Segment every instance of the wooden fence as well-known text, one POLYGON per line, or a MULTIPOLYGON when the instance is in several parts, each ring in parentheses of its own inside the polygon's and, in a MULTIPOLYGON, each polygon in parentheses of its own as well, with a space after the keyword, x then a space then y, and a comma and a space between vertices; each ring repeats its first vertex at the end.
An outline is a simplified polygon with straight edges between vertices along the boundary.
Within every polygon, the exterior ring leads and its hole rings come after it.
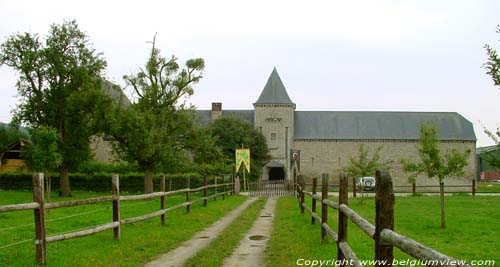
POLYGON ((362 266, 354 251, 350 247, 347 240, 348 224, 348 218, 367 235, 375 241, 375 266, 392 266, 393 260, 393 247, 395 246, 405 253, 425 262, 432 263, 432 266, 472 266, 470 265, 464 265, 459 261, 423 245, 394 231, 394 194, 391 176, 386 172, 376 171, 376 188, 375 197, 376 211, 375 226, 359 215, 348 206, 348 180, 345 174, 340 174, 339 198, 339 202, 336 203, 328 199, 328 174, 322 174, 321 196, 316 193, 317 178, 313 178, 312 188, 311 192, 303 190, 305 184, 303 176, 298 177, 297 191, 301 213, 307 212, 311 214, 311 224, 318 222, 321 226, 321 238, 322 242, 326 242, 328 234, 337 244, 337 259, 341 266, 362 266), (335 233, 328 224, 328 212, 330 207, 338 211, 338 229, 335 233), (321 218, 316 212, 316 205, 318 201, 321 205, 321 218), (311 207, 308 207, 305 202, 305 196, 311 197, 311 207))
MULTIPOLYGON (((393 186, 395 193, 410 193, 414 194, 419 193, 439 193, 440 185, 418 185, 415 183, 408 185, 397 185, 393 186), (430 189, 437 189, 434 191, 428 189, 430 189)), ((472 180, 471 184, 459 185, 444 185, 445 193, 449 192, 456 193, 471 193, 474 197, 478 193, 482 193, 477 191, 476 180, 472 180), (458 188, 461 190, 455 190, 449 191, 445 190, 451 188, 458 188)), ((351 184, 351 188, 350 192, 354 193, 353 194, 353 198, 357 196, 357 192, 364 191, 356 183, 355 178, 353 178, 351 184)), ((331 192, 339 192, 340 184, 332 184, 327 188, 331 192)), ((311 189, 314 183, 305 183, 305 189, 311 189)))
POLYGON ((161 225, 165 224, 166 213, 176 209, 186 207, 186 212, 189 213, 192 204, 203 201, 203 206, 206 206, 209 198, 216 198, 221 195, 224 200, 226 194, 233 192, 233 183, 217 183, 216 177, 213 184, 207 185, 207 178, 205 177, 203 186, 196 188, 190 188, 190 179, 187 177, 187 188, 173 191, 165 191, 165 178, 163 175, 160 180, 160 192, 138 195, 120 196, 119 183, 119 175, 112 175, 112 195, 87 199, 75 200, 61 202, 49 203, 44 203, 44 178, 43 173, 38 173, 33 176, 33 202, 20 204, 0 206, 0 212, 7 212, 34 209, 35 228, 36 263, 42 265, 46 265, 46 244, 52 242, 64 240, 95 234, 104 231, 113 229, 115 239, 119 240, 121 236, 121 225, 138 222, 157 217, 160 217, 161 225), (104 202, 112 202, 113 221, 112 222, 101 225, 89 229, 51 236, 47 236, 45 225, 45 214, 46 210, 65 207, 71 207, 92 204, 101 203, 104 202), (160 210, 141 216, 124 219, 120 219, 120 205, 121 201, 142 200, 153 199, 154 198, 160 198, 160 210), (166 198, 164 197, 178 194, 185 194, 186 201, 166 209, 166 198), (203 197, 193 200, 192 201, 190 193, 203 191, 203 197), (214 189, 214 194, 208 196, 207 191, 212 188, 214 189), (218 188, 223 189, 218 192, 218 188))

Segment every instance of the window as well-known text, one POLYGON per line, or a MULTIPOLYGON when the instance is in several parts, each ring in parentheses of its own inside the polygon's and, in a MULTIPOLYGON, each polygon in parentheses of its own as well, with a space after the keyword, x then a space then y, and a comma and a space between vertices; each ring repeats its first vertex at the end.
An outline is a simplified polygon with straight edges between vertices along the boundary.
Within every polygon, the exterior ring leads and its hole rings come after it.
POLYGON ((276 140, 276 133, 271 133, 270 139, 272 140, 276 140))

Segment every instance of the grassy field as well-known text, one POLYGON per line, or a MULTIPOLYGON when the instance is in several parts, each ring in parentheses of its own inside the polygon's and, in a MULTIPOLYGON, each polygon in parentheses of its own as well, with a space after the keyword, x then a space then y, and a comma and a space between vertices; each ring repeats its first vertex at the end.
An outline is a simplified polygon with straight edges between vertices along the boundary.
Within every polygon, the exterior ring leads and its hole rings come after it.
POLYGON ((252 226, 254 221, 257 219, 260 214, 262 208, 265 203, 265 199, 261 198, 256 201, 248 208, 225 230, 205 249, 201 251, 193 258, 186 263, 186 266, 192 267, 196 266, 203 267, 218 267, 222 266, 223 259, 231 255, 231 254, 245 234, 252 226))
MULTIPOLYGON (((210 200, 207 207, 203 207, 201 202, 194 204, 191 208, 191 213, 187 215, 184 208, 167 213, 167 224, 161 227, 159 218, 152 219, 147 221, 122 226, 122 237, 120 241, 114 241, 112 231, 106 231, 95 235, 57 242, 49 243, 47 247, 47 266, 139 266, 160 254, 175 247, 212 223, 243 202, 246 197, 238 196, 228 196, 224 202, 220 196, 214 201, 210 200)), ((0 266, 33 266, 35 261, 33 211, 19 211, 15 212, 0 213, 0 266), (4 247, 8 244, 29 240, 14 246, 4 247)), ((87 228, 112 221, 112 215, 111 202, 98 204, 52 210, 46 217, 48 236, 87 228)), ((160 206, 159 199, 147 201, 125 201, 121 203, 121 213, 122 219, 141 215, 158 210, 160 206)), ((29 191, 23 192, 15 191, 0 191, 0 205, 30 202, 33 194, 29 191)), ((95 197, 103 194, 83 192, 75 192, 73 199, 95 197)), ((167 207, 185 201, 182 196, 167 197, 167 207)), ((60 199, 53 195, 52 202, 68 200, 60 199)))
MULTIPOLYGON (((204 208, 201 203, 194 204, 189 215, 185 214, 185 210, 177 210, 167 214, 167 225, 162 228, 158 218, 139 223, 122 226, 122 240, 114 241, 112 231, 107 231, 96 235, 48 244, 47 254, 48 266, 139 266, 161 254, 179 245, 244 201, 245 197, 235 196, 224 200, 210 201, 208 207, 204 208)), ((444 231, 439 228, 439 198, 432 196, 396 197, 395 218, 395 227, 396 231, 450 256, 465 260, 490 259, 500 263, 500 197, 475 197, 464 195, 446 197, 447 219, 447 227, 444 231)), ((270 245, 266 252, 267 266, 296 266, 297 259, 335 259, 337 247, 331 240, 326 244, 321 244, 319 225, 311 225, 307 213, 301 215, 295 198, 281 198, 278 203, 270 245)), ((33 266, 35 257, 33 215, 32 211, 0 213, 0 266, 33 266), (25 240, 29 241, 8 247, 4 246, 25 240)), ((84 206, 51 210, 46 219, 48 235, 78 230, 111 221, 111 203, 84 206)), ((259 200, 250 207, 208 248, 199 253, 187 266, 219 266, 224 257, 228 256, 258 215, 265 200, 259 200)), ((349 223, 349 243, 360 259, 373 259, 373 241, 351 223, 349 223)), ((132 217, 158 210, 160 204, 158 200, 121 202, 122 219, 132 217)), ((374 221, 374 198, 356 199, 351 198, 349 203, 352 208, 370 221, 374 221)), ((0 191, 0 205, 31 202, 32 192, 0 191)), ((329 223, 333 229, 337 228, 337 211, 329 209, 329 223)), ((75 192, 74 199, 94 197, 102 195, 88 192, 75 192)), ((184 201, 182 196, 167 198, 167 207, 184 201)), ((411 258, 395 248, 395 257, 401 260, 411 258)), ((62 201, 53 194, 51 202, 62 201)), ((305 201, 310 205, 310 197, 305 201)))
MULTIPOLYGON (((464 260, 478 260, 491 259, 500 264, 500 201, 500 197, 484 197, 459 195, 446 197, 447 221, 447 227, 444 231, 439 228, 439 197, 424 196, 412 197, 396 197, 395 216, 395 230, 400 233, 450 256, 464 260)), ((332 240, 326 244, 321 244, 320 231, 320 225, 311 225, 310 216, 306 213, 301 215, 298 207, 297 200, 293 198, 281 198, 279 202, 269 248, 266 252, 267 266, 296 266, 297 259, 335 259, 337 249, 332 240)), ((373 241, 354 225, 349 222, 348 242, 360 259, 368 260, 374 258, 373 241)), ((359 199, 349 199, 352 208, 371 222, 374 223, 374 198, 359 199)), ((337 228, 337 211, 329 208, 329 224, 335 231, 337 228)), ((395 258, 402 260, 412 258, 395 248, 395 258)), ((310 197, 306 201, 310 206, 310 197)))
POLYGON ((480 182, 478 183, 477 184, 477 192, 486 193, 500 193, 500 183, 492 182, 480 182))

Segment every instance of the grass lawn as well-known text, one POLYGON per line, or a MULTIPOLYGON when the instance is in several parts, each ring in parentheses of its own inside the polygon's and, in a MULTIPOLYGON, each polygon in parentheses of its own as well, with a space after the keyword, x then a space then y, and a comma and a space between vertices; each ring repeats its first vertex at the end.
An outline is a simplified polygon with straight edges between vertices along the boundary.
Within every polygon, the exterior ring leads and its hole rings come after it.
POLYGON ((234 221, 230 224, 228 228, 223 231, 220 236, 215 239, 207 248, 201 251, 193 258, 186 263, 186 266, 192 267, 196 266, 205 267, 221 267, 224 258, 229 257, 246 233, 251 227, 253 223, 258 217, 265 203, 266 199, 260 198, 249 207, 234 221))
POLYGON ((477 185, 477 192, 484 193, 500 193, 500 183, 494 182, 478 182, 477 185))
MULTIPOLYGON (((446 197, 447 227, 444 231, 439 228, 440 218, 439 197, 430 196, 396 197, 395 216, 395 230, 400 233, 436 250, 453 257, 464 260, 495 260, 497 264, 500 263, 500 203, 500 197, 475 197, 463 195, 446 197)), ((296 266, 297 259, 335 259, 337 248, 331 239, 327 244, 321 244, 319 224, 311 225, 309 216, 306 212, 301 215, 296 198, 281 198, 278 203, 273 232, 266 254, 267 266, 296 266)), ((360 260, 374 259, 374 242, 353 224, 349 222, 348 242, 360 260)), ((349 199, 351 207, 370 222, 374 223, 374 198, 356 199, 349 199)), ((337 211, 329 208, 329 224, 336 232, 337 226, 337 211)), ((395 258, 402 260, 412 258, 395 248, 395 258)), ((308 196, 305 201, 310 205, 311 200, 308 196)))
MULTIPOLYGON (((47 244, 47 266, 139 266, 161 254, 175 247, 212 223, 243 202, 247 198, 240 196, 227 196, 225 200, 218 196, 217 201, 209 200, 208 207, 202 207, 202 202, 195 203, 191 208, 191 214, 186 214, 185 209, 178 209, 167 214, 167 222, 165 226, 160 226, 160 219, 156 218, 142 222, 122 226, 122 236, 120 241, 113 240, 113 231, 106 231, 95 235, 47 244)), ((33 211, 18 211, 0 213, 0 266, 33 266, 35 262, 33 211), (30 241, 8 247, 4 246, 25 240, 30 241)), ((112 212, 111 203, 102 203, 91 205, 54 209, 46 216, 48 236, 88 228, 112 221, 112 212)), ((121 201, 121 215, 122 219, 141 215, 158 210, 160 206, 159 199, 145 201, 121 201)), ((31 202, 32 196, 32 191, 0 191, 0 205, 31 202)), ((96 197, 103 195, 99 193, 75 192, 72 199, 96 197)), ((183 196, 167 197, 167 207, 185 201, 183 196)), ((58 198, 54 193, 51 202, 69 200, 58 198)), ((197 197, 193 193, 193 200, 197 197)))

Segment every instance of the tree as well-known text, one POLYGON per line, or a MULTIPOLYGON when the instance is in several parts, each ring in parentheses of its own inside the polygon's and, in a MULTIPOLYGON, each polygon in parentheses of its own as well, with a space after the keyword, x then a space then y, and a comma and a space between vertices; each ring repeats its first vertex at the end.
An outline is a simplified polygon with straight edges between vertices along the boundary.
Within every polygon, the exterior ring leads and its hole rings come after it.
POLYGON ((447 177, 460 176, 464 174, 464 168, 467 164, 467 160, 470 153, 470 149, 463 152, 453 149, 442 155, 439 148, 438 133, 437 127, 431 124, 421 124, 420 129, 419 154, 420 160, 417 162, 412 162, 407 159, 402 159, 401 162, 404 171, 412 174, 412 178, 415 179, 420 174, 425 174, 430 178, 438 178, 440 185, 441 226, 441 228, 445 229, 445 215, 444 192, 444 184, 443 180, 447 177))
POLYGON ((179 155, 181 150, 185 148, 187 141, 194 130, 193 126, 194 114, 193 110, 180 102, 183 98, 193 95, 192 85, 197 83, 202 78, 201 74, 204 69, 204 61, 200 58, 187 60, 185 68, 181 70, 174 55, 168 60, 160 55, 160 50, 155 47, 155 39, 153 39, 151 53, 144 68, 134 75, 124 76, 124 79, 138 97, 138 101, 127 107, 116 106, 116 112, 112 112, 110 131, 117 141, 114 145, 115 150, 121 158, 132 163, 137 162, 141 170, 145 172, 144 187, 144 193, 153 192, 153 174, 155 170, 165 170, 169 168, 168 163, 172 161, 171 157, 179 155))
POLYGON ((189 149, 193 155, 193 161, 198 167, 198 172, 202 173, 207 174, 217 175, 223 173, 232 173, 231 165, 227 163, 225 158, 221 147, 217 145, 217 139, 215 136, 211 135, 207 128, 203 127, 196 130, 195 134, 190 142, 189 149))
POLYGON ((265 137, 259 132, 254 129, 250 123, 237 119, 229 117, 223 117, 216 120, 208 126, 208 131, 212 136, 216 137, 216 143, 222 150, 226 163, 232 165, 235 160, 235 148, 241 148, 242 144, 246 148, 250 148, 251 167, 249 177, 252 180, 256 180, 261 176, 263 166, 270 160, 269 149, 268 149, 265 137))
POLYGON ((46 184, 45 189, 47 193, 48 200, 50 203, 50 196, 51 188, 50 175, 49 173, 55 170, 61 165, 63 158, 59 151, 58 144, 59 136, 56 129, 44 126, 40 126, 40 127, 31 131, 31 142, 23 153, 23 157, 30 169, 36 172, 44 172, 46 184))
POLYGON ((31 144, 27 145, 26 151, 23 151, 23 155, 30 169, 36 172, 44 172, 56 170, 62 162, 62 156, 59 152, 58 143, 59 136, 56 129, 44 126, 38 128, 31 131, 31 144))
POLYGON ((16 86, 21 100, 14 113, 14 118, 17 124, 23 123, 32 128, 37 128, 44 126, 55 128, 59 136, 58 141, 58 151, 63 157, 59 170, 60 174, 60 196, 71 196, 68 172, 90 156, 89 137, 93 134, 92 121, 93 116, 104 96, 100 91, 101 75, 106 63, 89 44, 86 34, 79 29, 76 21, 66 21, 59 25, 52 24, 44 44, 36 34, 27 33, 11 35, 0 47, 0 65, 7 65, 18 72, 19 76, 16 86))
MULTIPOLYGON (((496 50, 490 46, 486 44, 485 47, 487 52, 488 58, 487 62, 485 63, 485 67, 488 75, 490 75, 493 81, 495 86, 500 86, 500 58, 496 50)), ((485 133, 493 140, 498 147, 500 147, 500 128, 497 128, 495 132, 484 128, 485 133)), ((493 166, 500 168, 500 157, 491 154, 486 157, 486 161, 493 166)), ((500 24, 497 27, 497 33, 500 33, 500 24)))
MULTIPOLYGON (((489 45, 487 44, 486 43, 485 47, 488 56, 488 60, 485 64, 485 67, 487 71, 487 74, 490 75, 494 82, 495 87, 496 86, 500 86, 500 58, 496 50, 489 45)), ((500 25, 498 25, 497 28, 497 33, 500 33, 500 25)))
MULTIPOLYGON (((484 153, 484 159, 493 167, 500 169, 500 154, 498 153, 484 153)), ((491 131, 485 128, 484 129, 485 133, 495 142, 496 146, 500 148, 500 128, 499 128, 494 132, 491 131)))
POLYGON ((364 149, 364 144, 360 144, 359 147, 357 156, 350 157, 349 162, 347 166, 342 169, 351 177, 358 178, 356 177, 374 176, 377 170, 389 170, 389 162, 380 162, 380 152, 384 146, 379 146, 374 152, 371 158, 368 157, 368 150, 364 149))
POLYGON ((0 149, 2 149, 21 139, 24 139, 29 140, 30 138, 26 130, 20 129, 9 125, 3 124, 0 123, 0 149))
MULTIPOLYGON (((375 172, 378 170, 389 170, 389 162, 380 162, 380 152, 384 146, 379 146, 374 152, 370 159, 368 155, 368 150, 365 149, 364 144, 360 144, 358 150, 357 156, 350 157, 349 162, 347 166, 342 169, 347 173, 347 175, 354 178, 370 176, 375 176, 375 172)), ((364 199, 364 195, 362 190, 362 199, 364 199)), ((364 185, 362 183, 362 188, 364 185)))

